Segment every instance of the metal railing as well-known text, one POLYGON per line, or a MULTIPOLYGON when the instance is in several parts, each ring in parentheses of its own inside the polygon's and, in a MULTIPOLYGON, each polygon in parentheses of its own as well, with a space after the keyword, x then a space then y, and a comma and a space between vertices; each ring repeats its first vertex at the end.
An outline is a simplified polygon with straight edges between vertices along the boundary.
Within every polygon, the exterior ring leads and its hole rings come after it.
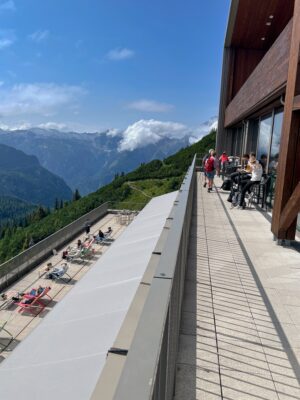
POLYGON ((162 250, 158 264, 141 314, 136 329, 114 396, 114 400, 169 400, 173 399, 180 324, 187 258, 194 192, 196 180, 195 168, 196 156, 186 175, 170 215, 171 225, 165 245, 162 250))
POLYGON ((98 220, 106 214, 108 209, 108 203, 104 203, 61 229, 9 260, 0 265, 0 290, 2 290, 18 279, 52 254, 52 250, 59 248, 71 240, 82 231, 84 231, 84 225, 87 220, 92 224, 98 220))

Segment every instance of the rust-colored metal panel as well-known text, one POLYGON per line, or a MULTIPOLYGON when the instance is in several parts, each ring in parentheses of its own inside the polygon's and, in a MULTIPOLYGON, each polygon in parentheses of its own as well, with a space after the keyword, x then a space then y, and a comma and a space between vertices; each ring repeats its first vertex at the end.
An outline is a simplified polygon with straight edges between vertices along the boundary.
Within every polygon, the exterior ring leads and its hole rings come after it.
POLYGON ((272 220, 272 231, 277 238, 282 239, 294 239, 295 235, 295 218, 291 226, 287 228, 286 221, 281 219, 282 212, 285 209, 285 214, 290 215, 291 210, 285 208, 294 190, 300 180, 300 160, 299 156, 300 146, 300 112, 293 109, 297 84, 297 79, 300 73, 299 67, 300 25, 300 0, 295 0, 295 3, 289 59, 287 86, 285 100, 283 123, 276 185, 275 199, 272 220))
POLYGON ((292 16, 293 12, 294 0, 240 0, 238 3, 238 7, 232 31, 231 42, 226 46, 238 47, 252 49, 264 49, 266 50, 271 46, 282 31, 292 16), (273 15, 273 19, 269 17, 273 15), (265 40, 260 39, 265 38, 265 40))
POLYGON ((300 211, 300 182, 298 182, 298 184, 295 189, 292 195, 288 201, 288 202, 283 210, 282 215, 281 213, 280 224, 281 230, 287 230, 292 224, 300 211))
POLYGON ((234 68, 232 72, 233 72, 233 82, 231 95, 230 100, 231 101, 243 85, 253 71, 265 55, 265 51, 261 50, 237 48, 235 48, 234 68))
POLYGON ((227 127, 239 120, 243 118, 248 114, 254 112, 256 108, 260 107, 262 102, 272 96, 277 91, 284 86, 287 80, 288 72, 288 65, 292 28, 292 19, 270 49, 263 58, 228 106, 225 113, 225 127, 227 127))

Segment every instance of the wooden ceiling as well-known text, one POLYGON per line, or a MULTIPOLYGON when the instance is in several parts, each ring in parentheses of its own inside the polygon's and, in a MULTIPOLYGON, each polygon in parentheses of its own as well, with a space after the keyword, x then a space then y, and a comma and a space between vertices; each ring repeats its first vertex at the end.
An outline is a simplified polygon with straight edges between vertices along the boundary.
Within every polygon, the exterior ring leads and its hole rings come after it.
POLYGON ((249 49, 253 49, 268 50, 284 28, 293 15, 294 0, 232 0, 228 29, 226 40, 226 46, 239 47, 249 49), (267 25, 270 21, 271 25, 267 25))

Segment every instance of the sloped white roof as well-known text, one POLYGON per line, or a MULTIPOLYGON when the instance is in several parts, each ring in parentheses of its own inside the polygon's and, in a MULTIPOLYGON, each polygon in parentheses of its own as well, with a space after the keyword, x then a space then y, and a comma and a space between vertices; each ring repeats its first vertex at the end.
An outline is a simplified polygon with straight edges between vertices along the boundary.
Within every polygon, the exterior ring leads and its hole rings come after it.
POLYGON ((14 400, 18 398, 34 400, 66 399, 79 400, 89 400, 104 365, 108 349, 112 346, 134 296, 162 230, 178 193, 174 192, 153 199, 91 269, 53 309, 27 338, 17 346, 9 358, 0 364, 0 397, 6 400, 14 400))

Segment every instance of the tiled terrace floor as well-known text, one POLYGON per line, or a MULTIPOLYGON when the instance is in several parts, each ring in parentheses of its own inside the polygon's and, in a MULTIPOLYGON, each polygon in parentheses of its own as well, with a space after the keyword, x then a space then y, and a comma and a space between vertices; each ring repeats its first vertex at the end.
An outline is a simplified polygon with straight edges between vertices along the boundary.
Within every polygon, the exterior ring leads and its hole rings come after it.
MULTIPOLYGON (((0 334, 0 362, 9 356, 15 347, 40 323, 43 318, 74 286, 90 268, 92 268, 98 259, 109 247, 108 245, 101 245, 93 244, 94 255, 91 257, 82 261, 76 261, 67 264, 70 266, 68 272, 72 279, 71 281, 67 283, 61 280, 55 282, 45 278, 45 271, 46 265, 49 261, 55 266, 62 262, 61 256, 63 249, 61 249, 57 255, 51 257, 35 268, 7 290, 15 290, 19 292, 25 292, 29 290, 33 287, 44 286, 52 286, 49 294, 53 299, 39 315, 35 317, 26 312, 19 314, 17 311, 18 307, 13 305, 6 310, 0 310, 0 321, 9 321, 6 327, 14 336, 14 340, 10 342, 6 333, 2 331, 0 334)), ((110 225, 114 231, 110 239, 114 240, 122 233, 126 226, 118 223, 116 218, 116 214, 108 214, 95 224, 91 226, 91 234, 96 234, 101 228, 104 232, 110 225)), ((81 234, 65 246, 71 245, 72 246, 76 245, 78 239, 84 240, 85 234, 81 234)))
POLYGON ((208 194, 202 185, 199 174, 190 242, 188 273, 186 279, 177 368, 175 400, 222 399, 230 400, 259 399, 300 400, 300 254, 293 249, 280 247, 273 241, 269 223, 261 213, 254 209, 250 210, 230 209, 230 203, 226 202, 229 193, 215 192, 208 194))

